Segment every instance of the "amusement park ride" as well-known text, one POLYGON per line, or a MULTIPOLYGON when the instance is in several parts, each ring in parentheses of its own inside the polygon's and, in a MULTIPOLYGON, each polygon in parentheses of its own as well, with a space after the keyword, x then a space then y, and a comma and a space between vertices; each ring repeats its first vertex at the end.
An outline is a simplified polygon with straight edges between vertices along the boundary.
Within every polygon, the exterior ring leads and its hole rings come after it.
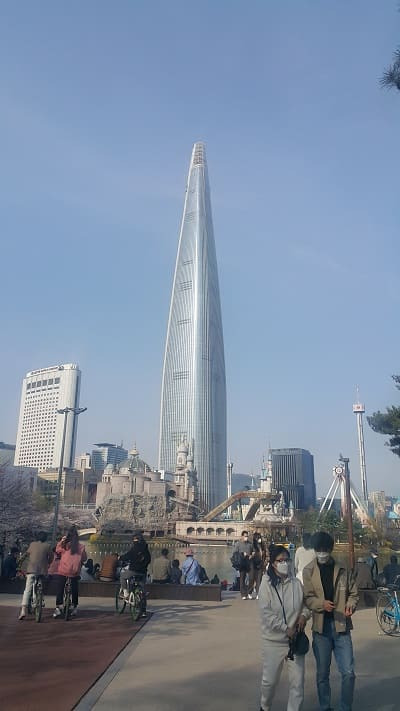
MULTIPOLYGON (((357 422, 359 453, 362 493, 362 497, 360 497, 351 480, 349 475, 349 480, 348 484, 351 501, 354 506, 356 514, 362 524, 366 525, 371 522, 368 511, 368 494, 366 470, 364 441, 363 424, 363 415, 365 411, 365 406, 359 402, 359 397, 353 407, 353 412, 356 416, 357 422)), ((320 513, 330 510, 339 490, 340 493, 341 509, 342 515, 346 515, 346 503, 347 499, 346 494, 346 468, 342 463, 333 467, 333 481, 325 497, 320 509, 320 513)))

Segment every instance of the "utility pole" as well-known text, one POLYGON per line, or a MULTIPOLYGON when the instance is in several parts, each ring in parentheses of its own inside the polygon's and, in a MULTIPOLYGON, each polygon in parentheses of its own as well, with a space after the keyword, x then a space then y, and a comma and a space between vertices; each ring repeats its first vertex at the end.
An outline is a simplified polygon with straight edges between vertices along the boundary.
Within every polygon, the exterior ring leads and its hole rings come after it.
POLYGON ((350 567, 353 570, 355 566, 354 537, 353 532, 352 510, 351 503, 350 476, 349 469, 349 458, 343 457, 341 453, 339 459, 344 464, 345 476, 345 508, 348 526, 349 563, 350 567))
POLYGON ((60 497, 61 488, 64 465, 64 457, 67 422, 69 412, 73 412, 74 416, 76 416, 87 410, 87 408, 77 408, 68 407, 56 411, 59 414, 63 414, 64 416, 63 432, 58 473, 58 477, 55 508, 52 530, 52 546, 54 546, 56 541, 57 527, 59 513, 60 497))

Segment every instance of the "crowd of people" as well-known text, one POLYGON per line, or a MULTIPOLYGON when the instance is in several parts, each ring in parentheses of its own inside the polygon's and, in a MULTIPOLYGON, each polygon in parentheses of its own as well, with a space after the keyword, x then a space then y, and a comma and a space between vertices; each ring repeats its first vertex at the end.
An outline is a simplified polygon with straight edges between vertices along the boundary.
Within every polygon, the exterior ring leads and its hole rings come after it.
MULTIPOLYGON (((294 546, 271 544, 268 549, 259 532, 251 538, 245 530, 233 549, 232 563, 237 570, 242 600, 258 598, 260 607, 263 666, 261 686, 261 711, 269 711, 285 663, 288 670, 288 711, 299 711, 303 707, 305 658, 309 643, 304 631, 307 621, 312 617, 312 647, 316 662, 316 684, 321 711, 331 711, 330 665, 333 653, 342 678, 340 711, 351 711, 355 684, 354 659, 351 635, 353 614, 358 602, 358 588, 369 588, 384 584, 400 584, 400 566, 394 554, 382 572, 378 572, 377 555, 373 550, 368 557, 359 558, 355 570, 350 570, 333 557, 334 539, 324 531, 303 535, 303 544, 294 552, 294 546)), ((98 575, 101 580, 119 580, 125 595, 129 595, 129 580, 134 576, 144 593, 146 583, 199 585, 210 582, 206 572, 189 547, 184 551, 185 559, 181 565, 178 558, 169 559, 169 549, 163 548, 152 563, 152 576, 147 575, 152 556, 141 531, 134 531, 131 548, 121 555, 114 554, 104 559, 101 567, 88 558, 85 547, 80 541, 77 530, 73 525, 53 549, 47 539, 47 533, 41 531, 21 558, 19 545, 11 547, 3 563, 2 577, 16 578, 21 561, 26 579, 19 619, 25 618, 35 576, 54 579, 56 586, 56 603, 53 618, 61 617, 65 582, 71 579, 72 616, 76 616, 79 602, 79 579, 94 580, 98 575)), ((142 614, 146 617, 146 594, 142 614)), ((218 575, 211 582, 219 582, 218 575)))

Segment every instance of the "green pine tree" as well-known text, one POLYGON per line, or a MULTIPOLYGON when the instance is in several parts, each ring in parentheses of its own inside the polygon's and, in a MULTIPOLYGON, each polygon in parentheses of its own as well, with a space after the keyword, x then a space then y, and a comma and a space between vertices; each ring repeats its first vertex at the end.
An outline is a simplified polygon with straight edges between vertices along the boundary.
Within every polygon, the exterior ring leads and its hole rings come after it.
MULTIPOLYGON (((398 456, 400 456, 400 407, 396 406, 386 407, 386 414, 378 411, 367 417, 368 424, 375 432, 386 435, 389 435, 389 439, 385 442, 386 446, 390 447, 391 451, 398 456)), ((392 378, 396 384, 396 388, 400 390, 400 375, 393 375, 392 378)))

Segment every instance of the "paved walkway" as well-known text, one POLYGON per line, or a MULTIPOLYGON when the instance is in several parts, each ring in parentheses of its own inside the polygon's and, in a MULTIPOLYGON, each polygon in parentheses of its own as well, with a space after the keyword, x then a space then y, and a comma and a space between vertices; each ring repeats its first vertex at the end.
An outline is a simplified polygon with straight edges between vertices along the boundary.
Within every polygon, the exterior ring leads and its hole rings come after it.
MULTIPOLYGON (((228 593, 222 603, 206 603, 162 600, 149 602, 149 607, 155 614, 77 706, 77 711, 104 711, 133 708, 137 711, 259 711, 259 687, 261 671, 258 606, 256 601, 242 601, 237 595, 228 593)), ((374 609, 358 611, 354 618, 355 630, 353 634, 357 675, 355 700, 353 711, 398 711, 400 707, 400 638, 385 637, 378 629, 374 609)), ((306 659, 306 690, 304 711, 317 711, 314 658, 311 651, 306 659)), ((286 709, 287 688, 285 671, 275 699, 274 710, 279 711, 286 709)), ((81 606, 95 609, 110 605, 111 600, 87 599, 81 598, 81 606)), ((336 709, 339 687, 339 679, 333 662, 332 671, 333 702, 336 709)), ((7 601, 1 596, 0 605, 7 601)))

